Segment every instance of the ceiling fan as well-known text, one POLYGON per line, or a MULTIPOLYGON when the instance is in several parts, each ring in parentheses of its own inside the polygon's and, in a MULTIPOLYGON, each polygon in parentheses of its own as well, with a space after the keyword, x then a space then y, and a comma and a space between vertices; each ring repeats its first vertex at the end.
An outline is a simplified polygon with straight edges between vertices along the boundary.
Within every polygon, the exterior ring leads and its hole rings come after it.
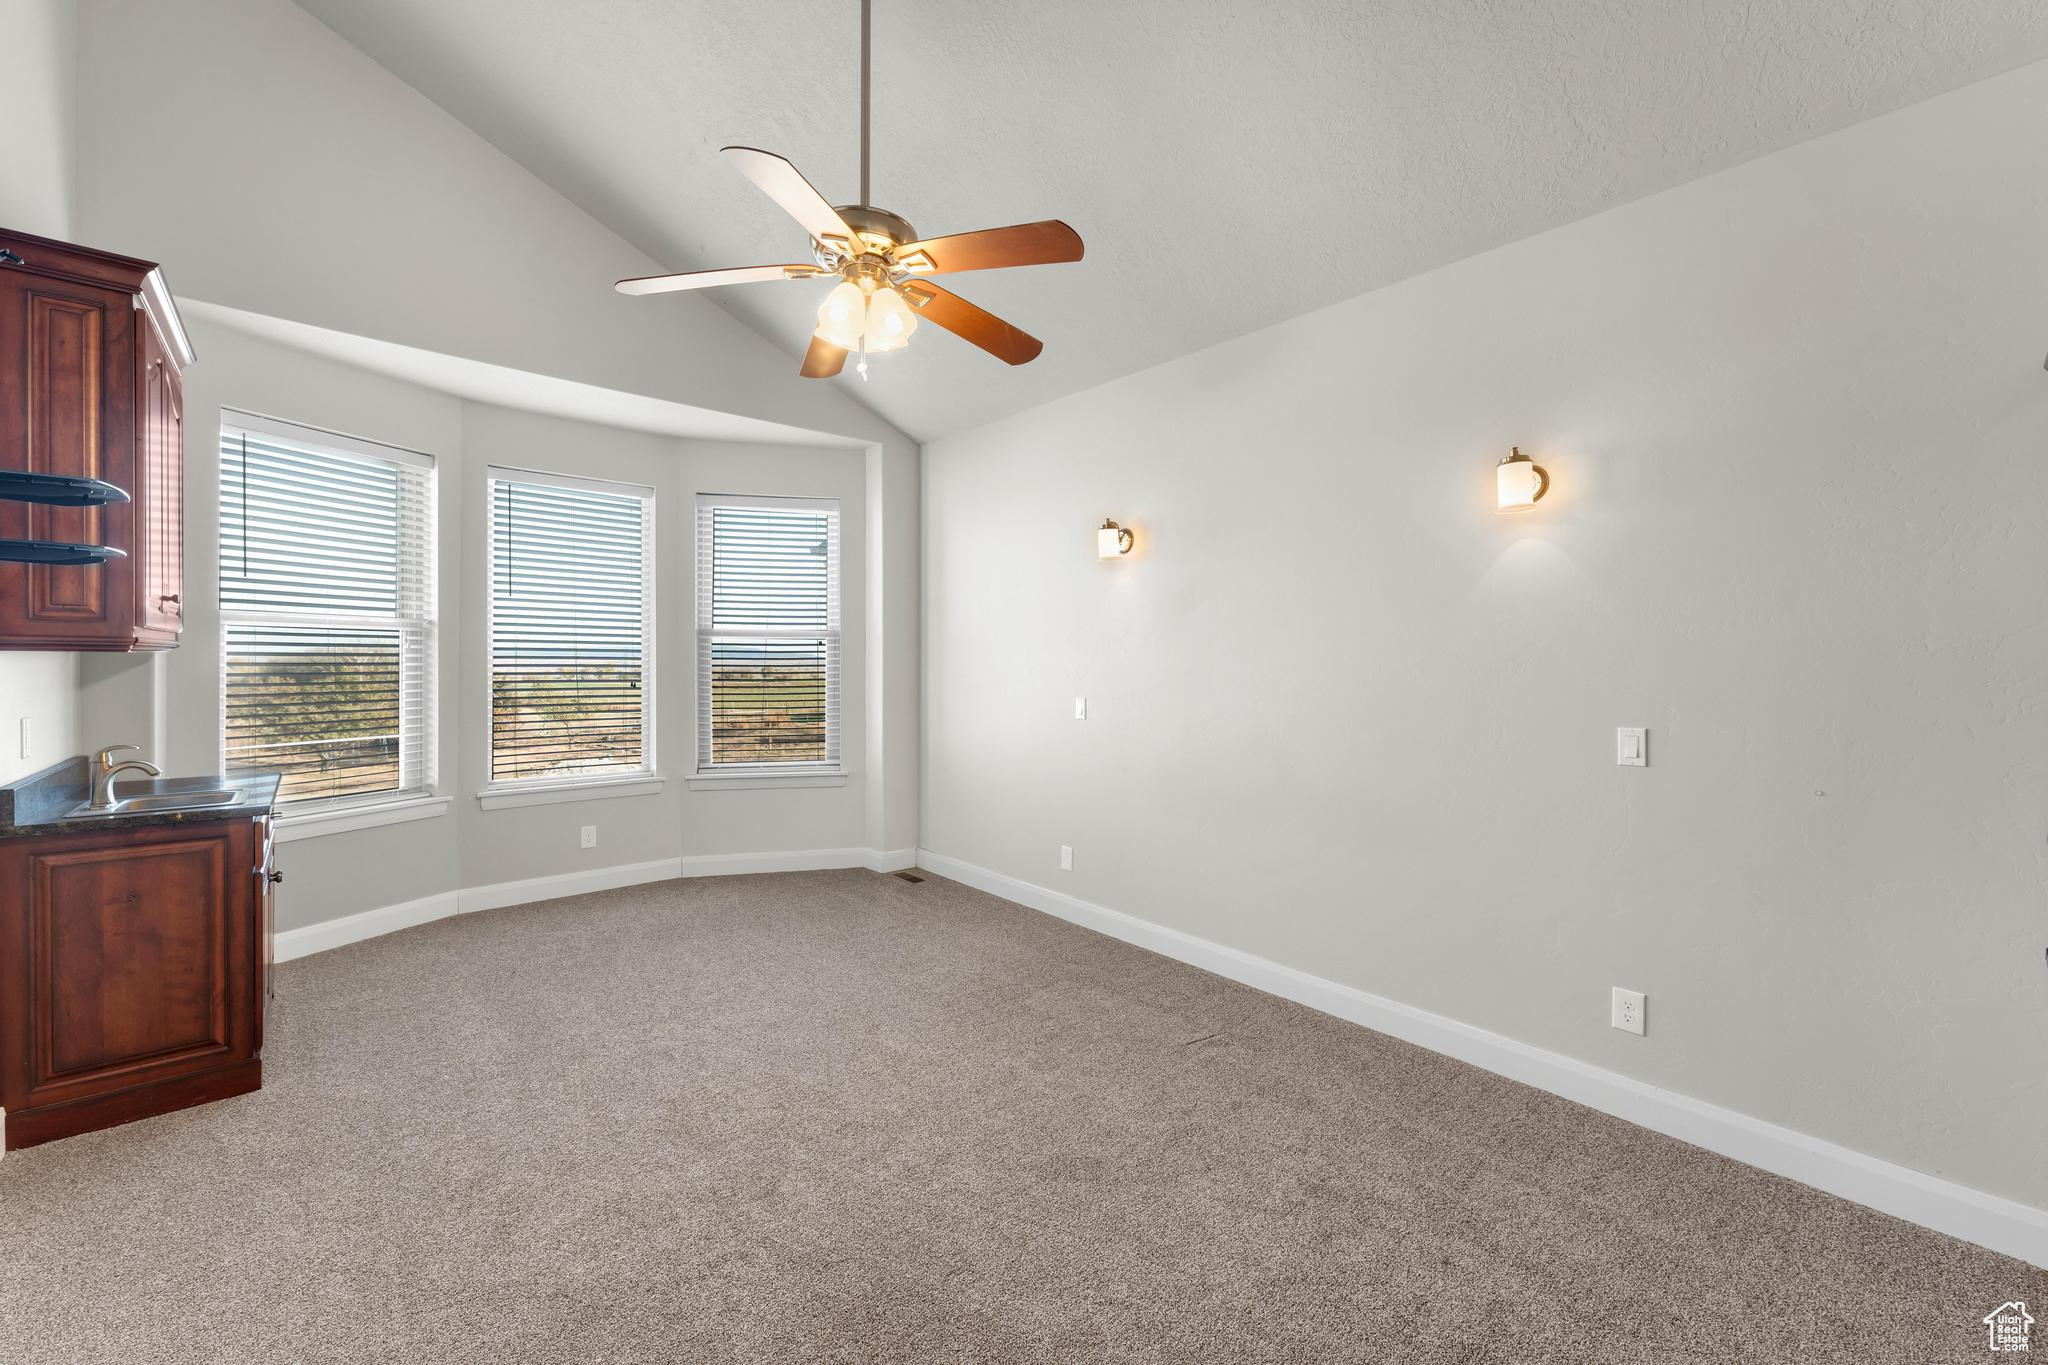
POLYGON ((752 266, 619 280, 616 287, 622 294, 643 295, 774 280, 839 279, 819 309, 818 323, 800 371, 804 377, 825 378, 839 374, 849 351, 861 351, 857 371, 866 379, 868 353, 901 349, 925 318, 1014 366, 1038 357, 1044 343, 928 279, 932 275, 982 269, 1076 261, 1084 255, 1081 237, 1063 221, 1049 220, 920 240, 904 217, 869 205, 870 0, 861 0, 860 203, 833 207, 787 159, 755 148, 728 145, 721 153, 810 233, 813 263, 752 266))

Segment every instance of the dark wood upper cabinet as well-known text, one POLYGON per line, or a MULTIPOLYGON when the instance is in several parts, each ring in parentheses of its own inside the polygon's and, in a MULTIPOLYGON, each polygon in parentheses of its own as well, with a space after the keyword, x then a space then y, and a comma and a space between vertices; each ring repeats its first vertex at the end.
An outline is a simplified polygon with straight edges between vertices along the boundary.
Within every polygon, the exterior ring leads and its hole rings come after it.
POLYGON ((127 491, 131 501, 89 509, 0 500, 0 538, 109 545, 127 554, 103 565, 0 564, 0 648, 127 651, 175 647, 183 626, 182 541, 183 491, 182 372, 194 356, 155 264, 0 229, 0 468, 103 479, 127 491))

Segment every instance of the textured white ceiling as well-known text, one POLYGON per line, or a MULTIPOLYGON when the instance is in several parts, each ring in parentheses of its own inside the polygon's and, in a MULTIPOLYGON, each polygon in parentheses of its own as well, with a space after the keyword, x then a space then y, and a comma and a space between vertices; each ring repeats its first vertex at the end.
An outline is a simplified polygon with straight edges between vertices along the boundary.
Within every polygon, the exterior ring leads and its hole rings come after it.
MULTIPOLYGON (((1014 370, 934 328, 840 384, 910 434, 927 439, 964 429, 2048 55, 2048 9, 2035 0, 1565 0, 1517 5, 1496 0, 1240 0, 1051 0, 1029 5, 973 0, 875 0, 874 202, 906 216, 925 236, 1060 216, 1086 238, 1087 259, 1075 264, 951 276, 947 284, 1046 341, 1042 358, 1014 370)), ((677 270, 804 260, 804 234, 715 153, 730 142, 787 155, 836 203, 857 197, 857 5, 854 0, 573 0, 299 0, 305 8, 630 241, 677 270)), ((825 285, 775 282, 717 291, 712 297, 799 359, 825 285)), ((571 258, 535 268, 577 271, 571 258)))

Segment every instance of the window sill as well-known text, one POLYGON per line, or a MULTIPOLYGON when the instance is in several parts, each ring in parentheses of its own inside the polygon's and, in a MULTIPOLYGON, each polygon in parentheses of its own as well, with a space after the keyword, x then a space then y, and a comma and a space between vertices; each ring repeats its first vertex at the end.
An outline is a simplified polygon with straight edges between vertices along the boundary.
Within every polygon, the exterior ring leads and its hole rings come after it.
POLYGON ((768 771, 700 772, 685 778, 686 784, 693 790, 730 790, 843 787, 848 780, 844 770, 809 770, 781 773, 768 771))
POLYGON ((276 818, 273 838, 280 843, 325 836, 393 824, 440 817, 448 811, 449 801, 447 797, 427 796, 370 805, 338 808, 299 814, 280 812, 276 818))
POLYGON ((608 799, 657 794, 663 789, 665 779, 656 773, 586 781, 541 782, 486 788, 476 794, 482 809, 489 810, 549 804, 608 799))

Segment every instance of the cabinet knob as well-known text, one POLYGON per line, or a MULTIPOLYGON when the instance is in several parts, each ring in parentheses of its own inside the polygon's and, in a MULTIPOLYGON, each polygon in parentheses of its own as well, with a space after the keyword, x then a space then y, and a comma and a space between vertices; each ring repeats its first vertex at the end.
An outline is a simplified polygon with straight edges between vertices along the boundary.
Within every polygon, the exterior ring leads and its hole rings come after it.
POLYGON ((272 883, 282 883, 284 879, 284 873, 280 870, 272 870, 268 875, 268 880, 272 883))
POLYGON ((26 265, 25 259, 10 249, 0 248, 0 264, 11 265, 26 265))

